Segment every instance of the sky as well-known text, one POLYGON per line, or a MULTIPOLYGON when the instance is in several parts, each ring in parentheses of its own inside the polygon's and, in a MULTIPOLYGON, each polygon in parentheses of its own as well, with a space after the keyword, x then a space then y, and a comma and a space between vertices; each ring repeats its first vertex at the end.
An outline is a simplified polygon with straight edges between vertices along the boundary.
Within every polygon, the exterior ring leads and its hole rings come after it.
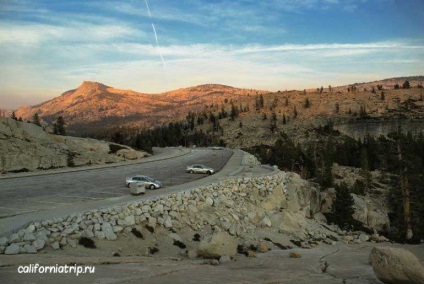
POLYGON ((344 85, 357 82, 366 82, 399 76, 424 75, 424 0, 239 0, 138 0, 116 1, 97 0, 91 1, 69 0, 0 0, 0 108, 15 109, 24 105, 34 105, 55 97, 68 90, 77 88, 83 81, 95 81, 120 89, 129 89, 144 93, 158 93, 201 84, 214 83, 240 87, 274 91, 344 85))

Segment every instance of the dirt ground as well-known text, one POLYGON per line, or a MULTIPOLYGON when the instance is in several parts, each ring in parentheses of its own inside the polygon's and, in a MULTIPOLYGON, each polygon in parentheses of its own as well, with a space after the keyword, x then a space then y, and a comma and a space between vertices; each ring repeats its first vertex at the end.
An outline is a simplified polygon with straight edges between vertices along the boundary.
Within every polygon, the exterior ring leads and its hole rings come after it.
POLYGON ((110 242, 106 241, 96 242, 98 249, 90 249, 80 246, 76 248, 68 248, 56 251, 50 250, 34 255, 28 255, 0 256, 0 278, 2 283, 150 283, 311 283, 315 284, 326 283, 380 283, 376 277, 368 260, 369 253, 374 246, 383 246, 388 245, 406 248, 414 253, 424 263, 424 245, 371 244, 349 245, 339 242, 336 246, 326 245, 317 246, 311 249, 298 249, 282 250, 275 248, 266 253, 258 253, 256 257, 247 257, 243 255, 237 255, 231 262, 213 266, 208 260, 198 259, 193 260, 183 257, 186 249, 182 249, 175 246, 170 241, 168 246, 164 245, 166 240, 158 240, 161 244, 160 251, 156 254, 152 255, 148 253, 148 247, 155 244, 155 238, 169 238, 158 233, 155 237, 148 237, 144 240, 138 239, 134 236, 121 237, 116 241, 110 242), (21 265, 37 264, 44 265, 69 265, 94 266, 96 272, 76 275, 75 273, 61 274, 46 274, 36 273, 26 274, 17 272, 21 265), (292 258, 288 255, 293 251, 298 251, 302 258, 292 258), (112 256, 118 250, 121 257, 112 256))

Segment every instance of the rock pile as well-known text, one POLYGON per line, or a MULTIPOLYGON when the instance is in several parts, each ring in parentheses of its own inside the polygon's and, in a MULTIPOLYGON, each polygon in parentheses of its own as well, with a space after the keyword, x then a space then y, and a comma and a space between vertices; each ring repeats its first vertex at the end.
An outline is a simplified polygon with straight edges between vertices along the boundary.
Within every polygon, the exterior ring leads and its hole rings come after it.
POLYGON ((136 226, 143 226, 153 233, 161 228, 167 230, 169 235, 180 248, 184 246, 182 235, 188 231, 194 232, 193 242, 197 244, 198 248, 187 252, 189 257, 201 256, 218 259, 222 256, 234 256, 237 250, 252 257, 258 252, 265 252, 272 247, 287 249, 294 245, 304 248, 308 248, 321 244, 333 244, 347 234, 335 226, 331 226, 322 222, 325 218, 320 212, 321 194, 313 184, 307 182, 294 173, 280 172, 274 175, 256 178, 241 178, 229 179, 207 186, 129 204, 94 210, 57 219, 35 222, 6 238, 0 238, 0 253, 10 254, 25 253, 35 253, 47 246, 57 249, 66 246, 76 247, 81 237, 103 239, 112 241, 119 238, 121 234, 134 232, 136 226))

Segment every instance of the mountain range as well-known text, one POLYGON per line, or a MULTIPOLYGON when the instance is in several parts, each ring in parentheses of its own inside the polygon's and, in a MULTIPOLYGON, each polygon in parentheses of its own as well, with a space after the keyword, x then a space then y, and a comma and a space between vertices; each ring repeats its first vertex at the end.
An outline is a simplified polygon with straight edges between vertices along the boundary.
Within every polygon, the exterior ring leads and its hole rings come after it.
POLYGON ((376 112, 382 113, 386 109, 393 109, 397 100, 389 100, 385 103, 380 100, 380 92, 393 93, 397 95, 407 95, 406 91, 393 90, 394 84, 401 84, 408 79, 412 87, 421 86, 424 80, 424 76, 417 76, 413 77, 401 77, 366 83, 355 83, 356 93, 349 92, 350 86, 329 87, 299 91, 286 91, 270 92, 262 90, 244 89, 215 84, 208 84, 185 88, 158 94, 149 94, 137 92, 130 90, 121 90, 96 82, 85 81, 76 89, 70 90, 55 98, 34 106, 24 106, 15 111, 16 116, 30 121, 36 112, 42 120, 49 124, 53 123, 59 116, 64 117, 67 125, 68 132, 80 135, 98 130, 122 126, 131 127, 145 127, 149 128, 173 121, 183 120, 189 112, 199 113, 205 110, 219 111, 223 108, 229 112, 232 104, 241 108, 247 108, 252 115, 256 113, 255 102, 260 94, 264 96, 267 106, 260 112, 276 112, 292 117, 295 108, 301 110, 307 95, 314 106, 299 116, 306 118, 321 114, 333 114, 336 102, 342 110, 340 114, 345 114, 350 108, 352 112, 359 112, 360 107, 369 104, 371 108, 376 107, 371 98, 376 99, 379 108, 376 112), (377 85, 381 85, 383 89, 376 93, 377 85), (371 94, 373 86, 375 90, 371 94), (287 105, 290 98, 290 106, 287 105))

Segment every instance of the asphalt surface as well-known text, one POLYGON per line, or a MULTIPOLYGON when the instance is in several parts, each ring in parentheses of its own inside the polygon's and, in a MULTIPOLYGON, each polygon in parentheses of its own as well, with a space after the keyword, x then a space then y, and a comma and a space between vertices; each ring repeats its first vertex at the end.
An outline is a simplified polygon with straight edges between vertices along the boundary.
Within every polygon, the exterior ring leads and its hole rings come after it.
MULTIPOLYGON (((166 192, 167 187, 183 184, 203 178, 206 174, 191 174, 184 172, 187 165, 199 163, 214 168, 217 172, 224 166, 232 155, 232 151, 225 149, 218 150, 204 149, 192 149, 189 154, 171 159, 133 165, 113 167, 48 175, 34 176, 0 180, 0 218, 4 218, 46 210, 56 209, 65 206, 129 195, 129 190, 125 185, 125 178, 140 174, 149 176, 162 182, 163 188, 157 190, 166 192)), ((146 196, 153 193, 148 190, 146 196)))

